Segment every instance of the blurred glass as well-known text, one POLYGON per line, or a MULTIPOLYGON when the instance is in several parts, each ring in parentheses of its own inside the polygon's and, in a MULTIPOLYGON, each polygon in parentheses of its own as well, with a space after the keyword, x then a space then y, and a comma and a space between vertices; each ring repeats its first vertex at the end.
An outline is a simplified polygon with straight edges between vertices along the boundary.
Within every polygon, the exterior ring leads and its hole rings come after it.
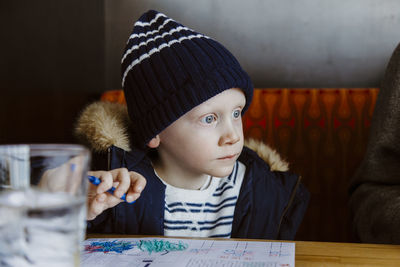
POLYGON ((0 266, 79 266, 79 257, 81 249, 81 244, 84 238, 86 225, 86 211, 87 173, 90 160, 90 153, 85 147, 78 145, 54 144, 37 144, 33 145, 0 145, 0 266))

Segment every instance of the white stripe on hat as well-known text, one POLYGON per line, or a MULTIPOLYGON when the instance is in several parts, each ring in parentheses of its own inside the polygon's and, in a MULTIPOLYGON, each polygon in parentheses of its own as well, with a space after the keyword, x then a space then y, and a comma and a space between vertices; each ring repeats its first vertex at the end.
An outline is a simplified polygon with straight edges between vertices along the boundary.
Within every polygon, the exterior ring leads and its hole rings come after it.
POLYGON ((128 39, 127 43, 132 39, 139 37, 139 38, 142 37, 148 37, 146 36, 152 34, 156 33, 168 23, 168 22, 173 21, 172 19, 168 19, 164 21, 162 25, 159 26, 156 30, 150 31, 146 33, 134 34, 130 35, 130 37, 128 39))
POLYGON ((155 22, 156 22, 159 17, 167 17, 166 15, 162 13, 158 13, 150 22, 144 22, 138 21, 133 25, 136 26, 149 26, 155 22))
MULTIPOLYGON (((167 35, 171 35, 176 32, 183 30, 193 31, 193 30, 184 26, 180 26, 178 27, 173 29, 168 32, 166 32, 161 35, 151 38, 146 41, 140 43, 140 44, 132 46, 131 48, 126 51, 122 58, 121 62, 122 64, 126 57, 126 56, 130 54, 130 53, 144 45, 147 45, 149 42, 154 41, 160 38, 164 38, 167 35)), ((158 31, 154 31, 152 32, 156 32, 158 31)))
POLYGON ((209 39, 210 38, 206 36, 201 34, 195 34, 197 35, 192 35, 181 37, 181 38, 170 41, 171 42, 161 44, 159 47, 151 49, 149 52, 142 55, 137 59, 134 60, 127 68, 124 73, 122 80, 122 87, 124 86, 125 80, 128 73, 134 66, 138 64, 146 58, 148 58, 153 54, 157 52, 160 52, 162 48, 169 47, 175 43, 181 43, 183 40, 197 38, 205 38, 209 39))

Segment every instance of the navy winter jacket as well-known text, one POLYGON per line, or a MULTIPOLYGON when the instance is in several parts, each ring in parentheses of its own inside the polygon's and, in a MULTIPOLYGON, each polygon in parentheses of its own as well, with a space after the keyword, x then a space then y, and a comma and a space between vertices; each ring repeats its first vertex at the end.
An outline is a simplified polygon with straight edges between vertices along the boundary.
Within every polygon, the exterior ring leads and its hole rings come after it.
MULTIPOLYGON (((236 238, 276 239, 293 240, 307 208, 309 197, 309 193, 300 181, 300 177, 289 172, 271 171, 268 164, 249 148, 244 147, 239 159, 247 168, 235 209, 231 237, 236 238)), ((165 186, 155 174, 149 158, 141 152, 135 151, 128 152, 115 146, 110 146, 108 153, 109 169, 125 167, 132 171, 138 172, 146 178, 147 184, 139 199, 133 204, 123 203, 105 211, 93 220, 88 222, 88 233, 102 233, 152 235, 163 235, 163 226, 165 198, 165 186)))

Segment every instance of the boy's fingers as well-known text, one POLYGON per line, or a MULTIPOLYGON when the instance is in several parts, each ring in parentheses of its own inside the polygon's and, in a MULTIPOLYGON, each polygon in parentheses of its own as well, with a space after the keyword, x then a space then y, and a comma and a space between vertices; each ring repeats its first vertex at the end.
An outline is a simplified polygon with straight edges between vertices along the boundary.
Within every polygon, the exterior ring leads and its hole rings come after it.
POLYGON ((128 170, 125 168, 119 168, 121 169, 116 169, 111 171, 114 177, 114 180, 117 180, 119 183, 114 192, 114 196, 118 197, 119 198, 125 193, 127 192, 130 186, 130 178, 128 170))
POLYGON ((88 188, 88 197, 91 198, 95 196, 97 192, 97 186, 96 186, 91 183, 89 183, 88 188))
POLYGON ((98 177, 101 181, 101 182, 97 187, 97 193, 100 194, 105 192, 111 188, 113 183, 113 178, 111 174, 112 173, 106 172, 102 172, 98 177))
POLYGON ((123 194, 126 194, 126 201, 130 203, 139 198, 142 191, 146 185, 146 179, 141 174, 134 172, 129 172, 125 167, 107 172, 103 171, 89 172, 89 174, 97 177, 102 181, 98 186, 90 185, 88 194, 89 200, 89 205, 87 217, 88 220, 92 220, 105 210, 123 202, 120 198, 123 194), (113 195, 106 192, 114 186, 115 190, 113 195))
POLYGON ((111 173, 110 172, 102 171, 95 171, 93 172, 88 172, 88 175, 94 176, 100 179, 101 181, 101 183, 100 184, 96 186, 92 185, 88 188, 91 190, 95 189, 96 187, 95 192, 99 194, 100 194, 105 192, 111 188, 113 183, 113 177, 111 173))
POLYGON ((109 208, 113 207, 121 202, 122 202, 122 200, 110 194, 105 192, 106 193, 97 194, 89 204, 88 210, 87 217, 88 220, 92 220, 100 214, 105 210, 109 208))
POLYGON ((126 197, 126 201, 129 203, 130 203, 134 201, 138 198, 139 198, 141 193, 146 185, 146 180, 141 174, 134 172, 130 172, 131 185, 126 197))
POLYGON ((126 197, 126 201, 127 203, 131 203, 135 201, 140 197, 140 193, 129 193, 126 197))
POLYGON ((105 193, 101 193, 103 194, 98 194, 89 205, 87 215, 87 219, 90 220, 94 219, 95 218, 101 213, 105 210, 105 201, 107 197, 105 193))
POLYGON ((141 193, 144 188, 145 187, 147 182, 145 178, 140 174, 136 172, 130 172, 131 186, 131 187, 135 193, 141 193))
POLYGON ((105 202, 106 198, 107 198, 106 193, 102 193, 102 194, 97 195, 95 199, 96 202, 103 204, 105 202))

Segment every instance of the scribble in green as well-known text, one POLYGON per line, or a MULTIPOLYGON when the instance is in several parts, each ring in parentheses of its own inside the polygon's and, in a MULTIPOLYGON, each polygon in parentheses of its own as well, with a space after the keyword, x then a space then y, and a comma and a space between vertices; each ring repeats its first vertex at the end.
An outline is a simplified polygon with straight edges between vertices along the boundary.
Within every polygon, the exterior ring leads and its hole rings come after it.
POLYGON ((163 252, 178 251, 182 251, 187 249, 188 248, 188 244, 186 244, 181 241, 177 243, 169 242, 169 241, 153 239, 154 240, 140 240, 137 245, 140 250, 149 252, 150 255, 153 252, 163 252))

